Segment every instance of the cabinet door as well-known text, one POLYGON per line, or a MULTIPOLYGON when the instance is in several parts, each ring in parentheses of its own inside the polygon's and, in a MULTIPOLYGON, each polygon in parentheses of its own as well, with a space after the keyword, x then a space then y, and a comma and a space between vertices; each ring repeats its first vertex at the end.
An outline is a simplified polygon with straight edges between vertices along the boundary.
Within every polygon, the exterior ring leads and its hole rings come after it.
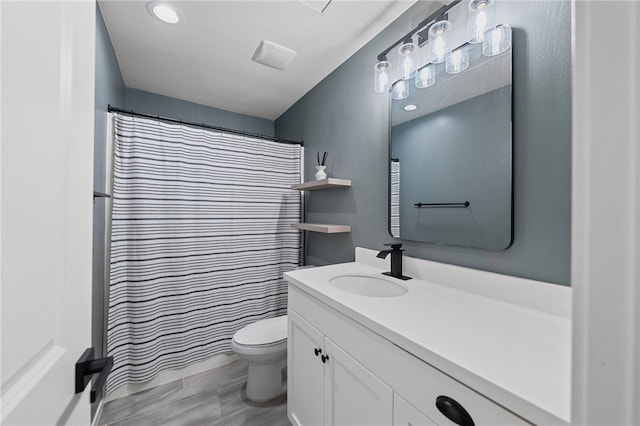
POLYGON ((323 390, 324 384, 324 367, 320 356, 324 354, 323 335, 316 329, 289 308, 288 313, 288 350, 287 357, 288 416, 293 425, 306 426, 319 426, 324 424, 323 418, 324 396, 323 390))
POLYGON ((394 416, 393 426, 437 426, 436 424, 398 394, 394 392, 394 397, 393 418, 394 416))
POLYGON ((326 371, 325 378, 325 425, 331 425, 370 426, 383 425, 387 426, 392 424, 393 393, 391 388, 340 348, 329 339, 325 337, 325 344, 326 352, 329 356, 325 364, 326 371))

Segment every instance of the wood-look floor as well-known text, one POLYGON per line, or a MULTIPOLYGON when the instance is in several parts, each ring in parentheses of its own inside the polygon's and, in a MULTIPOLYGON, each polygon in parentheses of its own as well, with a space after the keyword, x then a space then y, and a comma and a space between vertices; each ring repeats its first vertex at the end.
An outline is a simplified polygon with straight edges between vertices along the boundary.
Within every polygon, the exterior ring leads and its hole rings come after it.
POLYGON ((195 425, 228 426, 291 426, 287 417, 286 394, 267 403, 258 404, 247 401, 243 394, 248 368, 246 361, 240 360, 221 367, 168 383, 160 386, 106 403, 97 425, 103 426, 115 426, 134 425, 139 426, 156 425, 179 426, 195 425))

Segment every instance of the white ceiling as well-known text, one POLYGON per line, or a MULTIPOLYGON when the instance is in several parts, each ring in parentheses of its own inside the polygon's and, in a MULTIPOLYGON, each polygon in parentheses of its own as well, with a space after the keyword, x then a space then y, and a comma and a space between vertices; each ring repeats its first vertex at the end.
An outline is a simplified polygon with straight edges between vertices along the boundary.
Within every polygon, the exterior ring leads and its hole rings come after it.
MULTIPOLYGON (((168 1, 182 18, 179 24, 169 25, 152 18, 141 0, 100 0, 99 4, 113 45, 126 86, 235 112, 273 120, 277 118, 306 93, 413 4, 417 0, 348 0, 228 1, 168 1), (276 70, 250 60, 261 40, 267 40, 296 51, 297 55, 286 70, 276 70)), ((375 60, 372 56, 372 68, 375 60)))

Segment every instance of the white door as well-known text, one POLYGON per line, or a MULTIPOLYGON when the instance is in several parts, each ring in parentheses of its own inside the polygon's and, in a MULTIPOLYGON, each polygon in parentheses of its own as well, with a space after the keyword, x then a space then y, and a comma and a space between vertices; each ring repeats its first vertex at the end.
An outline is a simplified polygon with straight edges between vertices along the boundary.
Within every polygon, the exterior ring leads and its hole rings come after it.
POLYGON ((324 353, 324 336, 316 329, 289 308, 288 313, 288 352, 287 356, 288 374, 287 392, 288 396, 288 416, 294 426, 318 426, 323 425, 324 402, 323 398, 324 376, 324 368, 321 358, 324 353))
POLYGON ((376 426, 391 425, 393 421, 393 391, 389 386, 345 352, 329 339, 325 337, 325 344, 326 352, 329 357, 325 365, 325 425, 376 426))
POLYGON ((90 343, 92 193, 95 35, 95 2, 0 1, 1 82, 0 221, 1 332, 1 418, 4 425, 90 424, 88 392, 75 395, 74 368, 77 360, 90 343))

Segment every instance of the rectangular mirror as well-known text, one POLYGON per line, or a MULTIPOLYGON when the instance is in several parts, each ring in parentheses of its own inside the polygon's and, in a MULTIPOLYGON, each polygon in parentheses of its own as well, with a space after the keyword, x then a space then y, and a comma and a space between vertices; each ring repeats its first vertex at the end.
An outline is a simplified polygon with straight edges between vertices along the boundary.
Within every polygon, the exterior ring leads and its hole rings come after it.
POLYGON ((497 56, 483 56, 482 43, 463 46, 468 50, 469 68, 457 74, 447 74, 444 63, 431 65, 436 77, 435 84, 425 88, 417 88, 412 80, 403 81, 409 88, 409 96, 403 99, 390 99, 390 156, 389 225, 391 236, 401 239, 493 250, 504 250, 512 244, 512 56, 511 49, 497 56))

